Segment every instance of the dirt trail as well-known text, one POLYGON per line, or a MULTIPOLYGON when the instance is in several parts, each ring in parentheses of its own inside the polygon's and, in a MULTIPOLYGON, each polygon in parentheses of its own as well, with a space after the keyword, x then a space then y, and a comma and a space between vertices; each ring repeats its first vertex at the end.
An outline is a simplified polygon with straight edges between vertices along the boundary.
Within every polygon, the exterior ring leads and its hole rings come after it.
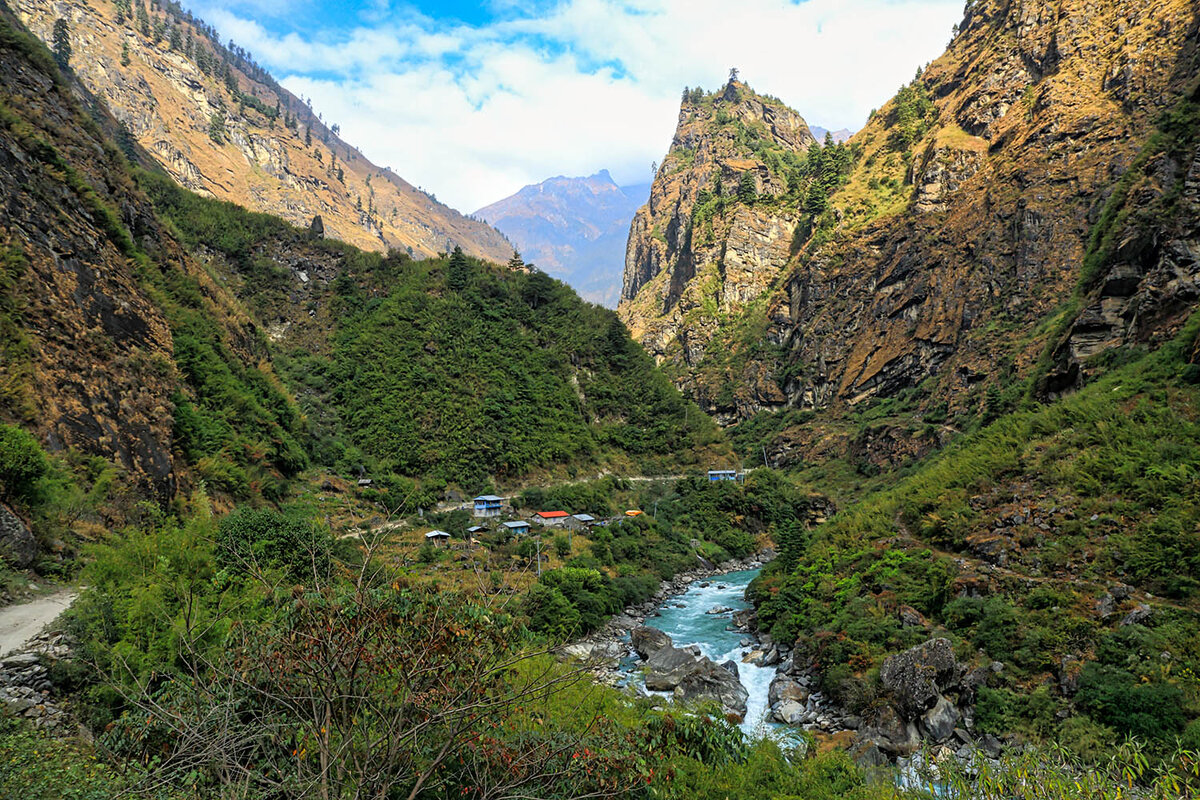
POLYGON ((0 609, 0 657, 19 649, 23 644, 39 632, 69 607, 78 594, 73 590, 65 590, 25 603, 0 609))

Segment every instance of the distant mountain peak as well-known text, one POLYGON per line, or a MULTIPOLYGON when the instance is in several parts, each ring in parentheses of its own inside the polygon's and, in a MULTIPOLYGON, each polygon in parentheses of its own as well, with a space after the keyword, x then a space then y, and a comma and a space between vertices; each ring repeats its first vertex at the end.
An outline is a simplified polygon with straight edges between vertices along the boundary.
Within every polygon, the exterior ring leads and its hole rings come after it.
POLYGON ((592 175, 575 177, 558 176, 524 187, 511 196, 478 210, 474 216, 487 220, 512 240, 527 260, 571 284, 585 299, 614 308, 620 291, 628 227, 638 206, 649 194, 649 185, 620 187, 606 168, 592 175))

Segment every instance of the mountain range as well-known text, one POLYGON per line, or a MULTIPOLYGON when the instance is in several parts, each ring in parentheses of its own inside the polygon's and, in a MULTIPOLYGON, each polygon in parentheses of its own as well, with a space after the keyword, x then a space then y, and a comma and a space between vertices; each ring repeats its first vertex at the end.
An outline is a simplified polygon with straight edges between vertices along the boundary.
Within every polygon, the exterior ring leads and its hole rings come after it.
MULTIPOLYGON (((564 775, 595 796, 619 796, 611 765, 640 765, 636 788, 665 796, 895 796, 898 781, 869 782, 863 773, 931 749, 942 766, 977 754, 988 771, 1019 755, 1014 792, 1063 775, 1061 797, 1086 798, 1097 774, 1151 796, 1154 768, 1180 786, 1200 747, 1200 104, 1200 12, 1191 0, 972 0, 945 52, 907 82, 850 138, 819 135, 798 111, 740 81, 684 92, 674 134, 649 187, 619 187, 607 172, 533 185, 478 212, 506 233, 450 210, 364 158, 260 68, 174 4, 0 2, 0 587, 84 568, 89 587, 69 623, 90 663, 36 673, 60 684, 119 765, 156 774, 178 752, 197 756, 154 787, 189 797, 243 775, 267 793, 290 792, 296 770, 330 781, 322 745, 335 717, 345 748, 412 741, 404 760, 353 788, 411 779, 414 764, 442 770, 429 792, 464 794, 512 777, 521 796, 565 794, 564 775), (527 685, 512 650, 629 624, 688 583, 678 574, 756 551, 776 555, 747 589, 757 662, 775 666, 769 712, 848 753, 791 759, 772 742, 751 746, 720 715, 661 712, 595 686, 582 704, 527 685), (613 517, 606 526, 538 540, 469 528, 465 496, 504 491, 514 515, 550 504, 613 517), (347 667, 358 687, 341 698, 404 699, 360 716, 319 692, 347 667), (409 692, 412 663, 446 653, 466 655, 409 692), (483 690, 454 688, 482 654, 500 665, 483 690), (234 653, 227 695, 204 695, 224 651, 234 653), (481 714, 475 700, 512 690, 514 713, 481 714), (313 675, 305 724, 284 696, 313 675), (461 533, 460 548, 437 548, 425 533, 436 524, 461 533), (390 723, 416 709, 416 733, 391 739, 390 723), (447 696, 468 698, 462 718, 441 721, 447 696), (599 722, 554 717, 594 703, 599 722), (615 311, 586 302, 549 272, 564 277, 615 311), (702 473, 741 462, 727 482, 702 473)), ((0 725, 0 761, 56 767, 44 739, 0 725)), ((714 663, 694 682, 726 688, 737 672, 714 663)), ((580 675, 540 657, 531 672, 580 675)), ((582 643, 608 659, 612 639, 582 643)), ((659 641, 664 657, 693 660, 659 641)))
POLYGON ((619 187, 606 169, 591 176, 572 178, 560 176, 523 188, 513 195, 476 211, 473 216, 485 220, 503 232, 521 251, 525 259, 568 283, 586 299, 615 309, 620 292, 620 278, 630 220, 649 192, 649 184, 619 187))

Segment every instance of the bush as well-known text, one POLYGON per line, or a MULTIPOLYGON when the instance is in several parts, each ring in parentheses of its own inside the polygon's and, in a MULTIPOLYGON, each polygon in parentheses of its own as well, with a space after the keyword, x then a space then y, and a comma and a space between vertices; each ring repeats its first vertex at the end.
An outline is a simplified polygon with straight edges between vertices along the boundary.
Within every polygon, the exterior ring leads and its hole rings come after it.
POLYGON ((1121 732, 1152 740, 1164 741, 1183 734, 1185 723, 1183 692, 1177 686, 1157 681, 1142 683, 1132 674, 1119 668, 1092 663, 1087 663, 1081 672, 1077 702, 1092 718, 1121 732))
POLYGON ((0 499, 10 502, 17 500, 27 502, 35 500, 38 493, 38 484, 48 470, 48 463, 42 448, 33 436, 20 428, 0 424, 0 499))
POLYGON ((303 581, 328 574, 331 561, 331 540, 328 534, 309 520, 267 509, 258 510, 242 507, 221 520, 218 529, 216 559, 219 565, 234 574, 252 573, 260 571, 281 570, 292 580, 303 581))

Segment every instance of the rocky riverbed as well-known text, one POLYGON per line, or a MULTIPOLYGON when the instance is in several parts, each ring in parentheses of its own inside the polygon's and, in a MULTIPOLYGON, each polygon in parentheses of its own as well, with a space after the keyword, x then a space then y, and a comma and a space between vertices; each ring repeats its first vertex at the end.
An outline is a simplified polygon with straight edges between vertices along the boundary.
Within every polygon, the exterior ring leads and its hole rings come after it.
POLYGON ((1003 665, 995 662, 973 667, 958 662, 948 640, 935 638, 888 658, 881 671, 881 699, 867 720, 840 706, 820 690, 814 662, 802 653, 760 631, 755 612, 744 599, 744 590, 770 553, 750 559, 692 571, 663 584, 656 597, 613 618, 601 631, 563 648, 564 656, 586 661, 598 680, 641 693, 656 693, 680 702, 714 701, 740 720, 747 734, 762 734, 766 729, 801 730, 824 736, 841 735, 857 761, 865 767, 900 766, 902 775, 916 773, 920 764, 953 758, 968 764, 996 760, 1011 742, 975 730, 973 707, 976 690, 1003 672, 1003 665))

